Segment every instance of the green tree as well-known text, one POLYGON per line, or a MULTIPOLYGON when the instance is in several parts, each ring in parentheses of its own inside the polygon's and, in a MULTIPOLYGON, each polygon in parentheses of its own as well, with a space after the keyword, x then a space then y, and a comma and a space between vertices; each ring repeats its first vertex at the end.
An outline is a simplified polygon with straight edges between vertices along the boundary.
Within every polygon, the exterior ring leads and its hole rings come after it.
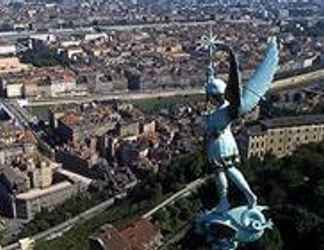
POLYGON ((56 52, 55 50, 46 48, 47 47, 43 47, 37 50, 28 50, 21 55, 21 60, 22 62, 32 64, 37 67, 48 67, 66 64, 67 62, 62 60, 56 52))

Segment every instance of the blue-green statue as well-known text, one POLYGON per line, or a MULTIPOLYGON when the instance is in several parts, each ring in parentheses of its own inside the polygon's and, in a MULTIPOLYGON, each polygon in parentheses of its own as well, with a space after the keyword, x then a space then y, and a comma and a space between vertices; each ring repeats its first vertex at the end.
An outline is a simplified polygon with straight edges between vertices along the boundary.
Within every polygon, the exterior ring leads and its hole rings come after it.
POLYGON ((214 249, 225 250, 232 250, 236 249, 239 243, 255 241, 263 235, 264 229, 271 228, 272 224, 270 220, 268 222, 262 212, 267 207, 257 206, 257 197, 241 172, 237 167, 240 163, 240 153, 236 142, 231 130, 231 123, 247 113, 252 111, 270 88, 275 74, 279 66, 279 51, 276 38, 270 39, 265 57, 263 61, 246 84, 241 85, 241 79, 239 69, 238 61, 235 54, 231 48, 217 41, 215 37, 211 35, 208 37, 203 37, 204 47, 208 47, 210 55, 210 64, 208 68, 207 77, 206 90, 207 102, 210 109, 206 114, 207 149, 209 165, 214 169, 216 177, 216 181, 220 199, 219 203, 214 209, 203 214, 198 217, 196 227, 198 232, 204 234, 211 243, 214 249), (227 84, 221 79, 216 79, 211 58, 215 49, 222 49, 229 53, 230 69, 228 82, 227 84), (237 208, 231 208, 228 196, 228 178, 239 188, 246 198, 246 206, 242 206, 237 208))

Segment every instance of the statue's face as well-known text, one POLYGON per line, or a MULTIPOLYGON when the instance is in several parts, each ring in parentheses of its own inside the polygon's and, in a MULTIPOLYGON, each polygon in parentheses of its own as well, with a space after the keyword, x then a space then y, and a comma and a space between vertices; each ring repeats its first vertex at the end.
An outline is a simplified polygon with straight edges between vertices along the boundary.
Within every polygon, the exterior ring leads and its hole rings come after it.
POLYGON ((226 91, 226 83, 221 79, 210 78, 212 79, 208 79, 205 89, 207 96, 221 101, 221 100, 225 98, 222 96, 226 91))

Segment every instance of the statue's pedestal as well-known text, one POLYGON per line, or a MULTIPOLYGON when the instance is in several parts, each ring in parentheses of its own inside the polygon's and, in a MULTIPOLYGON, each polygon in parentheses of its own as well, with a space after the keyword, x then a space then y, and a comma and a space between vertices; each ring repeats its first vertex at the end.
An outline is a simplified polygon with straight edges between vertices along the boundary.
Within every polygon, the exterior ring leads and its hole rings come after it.
POLYGON ((244 243, 253 242, 261 238, 267 228, 271 229, 273 224, 272 224, 271 220, 267 220, 262 212, 268 207, 258 206, 250 210, 247 206, 239 206, 241 207, 234 208, 224 212, 219 212, 216 210, 212 210, 199 215, 196 220, 195 229, 197 233, 205 236, 207 241, 211 244, 213 250, 235 250, 239 243, 244 243))

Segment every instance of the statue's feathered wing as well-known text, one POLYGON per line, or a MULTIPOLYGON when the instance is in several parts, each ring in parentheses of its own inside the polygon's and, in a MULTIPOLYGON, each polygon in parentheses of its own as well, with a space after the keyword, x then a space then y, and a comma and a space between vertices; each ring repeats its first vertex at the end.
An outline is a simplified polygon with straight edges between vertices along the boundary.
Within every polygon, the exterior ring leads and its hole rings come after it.
POLYGON ((225 94, 225 98, 230 102, 231 106, 231 115, 234 119, 238 117, 238 112, 239 108, 241 105, 241 97, 240 99, 241 93, 240 85, 241 83, 241 77, 240 73, 239 64, 235 54, 232 49, 229 49, 229 61, 230 67, 229 74, 228 83, 225 94))
POLYGON ((249 81, 243 86, 239 86, 241 81, 238 64, 237 60, 233 52, 230 52, 230 72, 228 84, 226 91, 226 98, 231 104, 232 115, 236 117, 243 114, 247 113, 253 110, 258 104, 261 98, 263 98, 266 93, 270 88, 276 72, 279 66, 279 51, 277 43, 276 38, 272 38, 268 46, 266 54, 264 59, 253 74, 249 81))
POLYGON ((277 43, 276 38, 272 38, 269 43, 265 57, 262 62, 258 67, 248 82, 242 87, 241 92, 241 96, 240 100, 241 104, 239 109, 239 113, 242 114, 252 111, 252 109, 256 107, 261 98, 263 98, 268 90, 270 89, 274 78, 274 76, 279 67, 279 51, 277 43))

